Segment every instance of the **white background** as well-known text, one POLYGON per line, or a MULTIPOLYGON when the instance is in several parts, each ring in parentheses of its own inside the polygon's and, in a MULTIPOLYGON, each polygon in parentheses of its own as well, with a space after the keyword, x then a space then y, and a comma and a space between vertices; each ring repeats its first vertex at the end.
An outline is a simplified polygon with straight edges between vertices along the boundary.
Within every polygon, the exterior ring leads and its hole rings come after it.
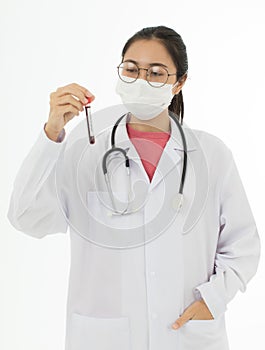
MULTIPOLYGON (((116 67, 121 58, 121 50, 127 39, 137 31, 147 26, 166 25, 180 33, 187 47, 189 62, 189 79, 183 89, 185 105, 185 123, 191 127, 204 130, 221 138, 232 150, 254 214, 262 241, 264 229, 264 123, 265 63, 264 44, 264 0, 213 1, 209 0, 193 1, 116 1, 48 0, 44 1, 24 0, 0 0, 0 28, 1 44, 0 48, 1 120, 1 223, 0 248, 0 350, 63 350, 64 344, 65 309, 70 258, 69 253, 69 236, 61 234, 47 236, 40 241, 15 230, 5 218, 14 179, 20 165, 39 133, 49 113, 49 94, 58 87, 75 81, 89 89, 97 96, 93 106, 94 111, 121 102, 114 90, 117 78, 116 67)), ((227 327, 231 349, 249 349, 256 343, 259 349, 264 348, 264 259, 263 254, 258 272, 248 286, 246 294, 239 293, 228 306, 227 317, 227 327)))

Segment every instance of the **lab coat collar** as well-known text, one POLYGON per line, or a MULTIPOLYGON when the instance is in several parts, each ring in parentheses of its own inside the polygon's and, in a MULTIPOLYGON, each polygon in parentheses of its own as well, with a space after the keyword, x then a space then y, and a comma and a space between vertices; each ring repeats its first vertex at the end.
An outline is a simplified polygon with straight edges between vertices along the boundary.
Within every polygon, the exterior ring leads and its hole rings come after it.
MULTIPOLYGON (((171 130, 170 137, 164 149, 158 164, 150 185, 150 189, 154 188, 158 184, 180 161, 183 157, 183 145, 181 136, 178 128, 175 122, 174 122, 170 116, 170 122, 171 130)), ((129 113, 121 120, 116 130, 115 139, 115 143, 116 147, 121 147, 126 150, 126 151, 131 163, 133 161, 141 167, 148 182, 149 180, 138 153, 130 139, 127 132, 126 123, 129 122, 129 113)), ((196 140, 195 136, 189 128, 184 125, 182 127, 185 135, 187 147, 187 152, 194 151, 197 149, 196 140)), ((110 133, 109 142, 109 148, 111 148, 111 135, 110 133)), ((115 156, 115 153, 112 153, 112 156, 115 156)))

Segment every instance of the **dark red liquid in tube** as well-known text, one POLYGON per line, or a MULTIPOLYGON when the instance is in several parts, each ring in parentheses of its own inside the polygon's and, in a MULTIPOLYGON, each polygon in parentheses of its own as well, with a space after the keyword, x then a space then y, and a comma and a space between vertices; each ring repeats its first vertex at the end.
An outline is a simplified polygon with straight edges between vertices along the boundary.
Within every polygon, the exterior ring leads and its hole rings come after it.
POLYGON ((91 102, 91 98, 89 97, 87 97, 88 101, 87 105, 85 106, 86 116, 88 132, 89 140, 90 144, 94 144, 95 143, 95 139, 93 130, 92 121, 91 112, 91 108, 90 104, 91 102))

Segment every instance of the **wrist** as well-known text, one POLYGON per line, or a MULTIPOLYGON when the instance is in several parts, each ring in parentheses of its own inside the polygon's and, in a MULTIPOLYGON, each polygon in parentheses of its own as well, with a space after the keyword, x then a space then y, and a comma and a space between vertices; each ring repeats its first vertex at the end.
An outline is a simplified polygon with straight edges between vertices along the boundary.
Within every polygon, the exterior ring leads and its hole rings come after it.
POLYGON ((64 128, 60 130, 55 130, 48 125, 47 121, 44 126, 44 129, 46 136, 50 139, 55 142, 62 142, 65 136, 65 132, 64 128))
POLYGON ((45 123, 44 128, 45 134, 46 132, 47 137, 53 141, 57 142, 58 140, 59 135, 61 134, 62 130, 56 130, 51 127, 48 123, 45 123))

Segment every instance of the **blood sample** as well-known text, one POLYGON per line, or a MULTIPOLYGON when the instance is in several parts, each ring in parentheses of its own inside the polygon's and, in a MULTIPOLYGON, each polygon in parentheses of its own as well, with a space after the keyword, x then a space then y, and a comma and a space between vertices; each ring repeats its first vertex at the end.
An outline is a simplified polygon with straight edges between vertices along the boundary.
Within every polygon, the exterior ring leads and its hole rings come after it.
POLYGON ((90 102, 91 104, 91 98, 87 97, 88 101, 88 103, 89 104, 85 105, 86 116, 88 132, 89 140, 90 144, 94 144, 95 143, 95 139, 94 135, 92 122, 91 109, 90 102))

